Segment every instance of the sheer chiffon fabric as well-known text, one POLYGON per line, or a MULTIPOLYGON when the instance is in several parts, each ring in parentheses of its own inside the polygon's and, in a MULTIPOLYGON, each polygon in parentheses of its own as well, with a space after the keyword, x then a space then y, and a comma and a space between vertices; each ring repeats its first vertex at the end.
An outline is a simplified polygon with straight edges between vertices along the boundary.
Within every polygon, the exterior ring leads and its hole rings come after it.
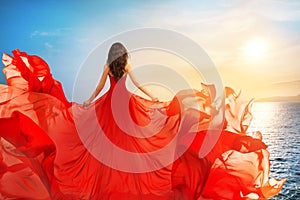
POLYGON ((7 79, 7 85, 0 85, 0 197, 4 199, 152 199, 250 199, 266 198, 276 195, 282 187, 285 180, 269 179, 269 153, 260 133, 246 133, 252 116, 249 111, 252 103, 243 101, 241 95, 236 95, 232 89, 226 87, 225 122, 220 130, 209 130, 212 112, 217 112, 212 105, 213 93, 210 86, 203 85, 203 91, 184 90, 176 94, 171 102, 154 103, 129 92, 125 86, 126 76, 117 82, 110 76, 110 90, 85 109, 80 104, 67 102, 60 83, 52 77, 47 63, 39 57, 14 50, 12 57, 5 53, 2 60, 5 66, 3 70, 7 79), (209 140, 214 141, 218 138, 211 151, 206 155, 200 155, 202 146, 209 140), (197 100, 197 106, 186 103, 189 98, 197 100))

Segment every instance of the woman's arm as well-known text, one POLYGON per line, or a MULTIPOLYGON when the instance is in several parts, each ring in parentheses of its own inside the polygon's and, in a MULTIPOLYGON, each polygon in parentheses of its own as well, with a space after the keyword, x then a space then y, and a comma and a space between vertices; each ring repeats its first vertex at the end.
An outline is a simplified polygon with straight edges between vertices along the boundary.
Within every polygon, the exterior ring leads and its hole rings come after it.
POLYGON ((157 102, 159 101, 157 97, 156 97, 147 90, 146 88, 142 87, 136 79, 132 71, 131 66, 132 65, 128 64, 127 65, 125 68, 125 70, 129 75, 131 79, 135 86, 148 96, 153 100, 151 101, 157 102))
POLYGON ((86 107, 90 105, 92 101, 96 98, 103 88, 105 84, 107 77, 109 73, 109 68, 106 64, 104 67, 104 71, 103 72, 100 80, 95 90, 91 96, 88 100, 84 101, 83 106, 84 107, 86 107))

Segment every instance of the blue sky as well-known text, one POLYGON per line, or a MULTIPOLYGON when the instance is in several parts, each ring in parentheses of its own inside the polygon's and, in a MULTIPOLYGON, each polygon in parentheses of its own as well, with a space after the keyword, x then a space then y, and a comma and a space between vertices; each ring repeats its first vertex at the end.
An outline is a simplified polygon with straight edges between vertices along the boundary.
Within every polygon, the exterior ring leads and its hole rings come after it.
MULTIPOLYGON (((171 29, 190 37, 205 49, 214 61, 226 85, 249 91, 250 95, 260 97, 270 96, 299 94, 300 66, 300 59, 298 55, 300 51, 300 1, 273 0, 257 1, 226 0, 208 1, 161 1, 157 0, 143 1, 23 1, 13 0, 1 4, 0 11, 2 19, 0 36, 1 51, 9 53, 16 48, 29 53, 39 55, 47 61, 55 78, 62 82, 67 95, 70 100, 75 77, 80 66, 91 51, 99 44, 114 35, 128 30, 145 27, 154 27, 171 29), (243 49, 254 38, 259 38, 268 46, 260 59, 248 58, 244 54, 243 49)), ((5 83, 3 74, 0 75, 0 82, 5 83)), ((104 61, 99 60, 99 67, 103 66, 104 61)))

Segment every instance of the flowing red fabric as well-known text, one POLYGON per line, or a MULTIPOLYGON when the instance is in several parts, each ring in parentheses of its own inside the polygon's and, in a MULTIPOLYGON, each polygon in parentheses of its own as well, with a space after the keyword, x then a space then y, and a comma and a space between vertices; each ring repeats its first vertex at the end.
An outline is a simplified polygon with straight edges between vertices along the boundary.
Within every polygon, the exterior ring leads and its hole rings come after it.
POLYGON ((232 89, 226 87, 225 116, 225 123, 220 125, 220 129, 211 129, 212 112, 223 112, 213 106, 215 92, 214 87, 203 84, 203 91, 183 90, 176 94, 172 101, 156 103, 149 101, 129 92, 126 88, 126 75, 117 82, 110 76, 110 90, 85 109, 77 103, 70 104, 65 97, 60 83, 53 78, 46 62, 39 57, 15 50, 12 57, 4 53, 2 60, 5 66, 3 70, 6 76, 8 85, 0 85, 0 197, 4 199, 147 199, 249 199, 267 198, 276 195, 280 190, 285 180, 277 181, 273 179, 269 180, 269 154, 260 133, 246 133, 251 119, 250 107, 252 102, 241 101, 241 95, 236 95, 232 89), (207 155, 203 153, 207 144, 213 144, 207 155))

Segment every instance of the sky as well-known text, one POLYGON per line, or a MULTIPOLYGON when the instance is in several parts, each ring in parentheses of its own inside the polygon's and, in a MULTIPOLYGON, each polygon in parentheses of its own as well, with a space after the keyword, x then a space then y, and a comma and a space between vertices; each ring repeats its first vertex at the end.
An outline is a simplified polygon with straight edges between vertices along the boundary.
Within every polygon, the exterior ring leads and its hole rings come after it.
MULTIPOLYGON (((12 0, 1 3, 0 14, 2 19, 0 37, 1 51, 9 53, 16 48, 31 54, 38 55, 46 60, 50 66, 52 75, 62 83, 68 99, 72 99, 75 82, 81 67, 93 50, 102 43, 111 37, 130 30, 148 27, 152 27, 171 30, 188 37, 204 49, 214 63, 224 84, 238 90, 242 89, 249 97, 262 98, 272 96, 300 95, 300 1, 294 0, 254 0, 250 1, 242 0, 227 0, 205 1, 191 0, 179 1, 175 0, 121 1, 31 1, 12 0)), ((89 83, 78 102, 84 99, 88 92, 93 90, 93 84, 89 83)), ((105 56, 99 56, 99 73, 105 61, 105 56)), ((143 59, 140 54, 136 53, 131 56, 132 60, 143 59)), ((0 83, 5 83, 4 75, 0 74, 0 83)), ((165 59, 160 56, 156 59, 165 59)))

